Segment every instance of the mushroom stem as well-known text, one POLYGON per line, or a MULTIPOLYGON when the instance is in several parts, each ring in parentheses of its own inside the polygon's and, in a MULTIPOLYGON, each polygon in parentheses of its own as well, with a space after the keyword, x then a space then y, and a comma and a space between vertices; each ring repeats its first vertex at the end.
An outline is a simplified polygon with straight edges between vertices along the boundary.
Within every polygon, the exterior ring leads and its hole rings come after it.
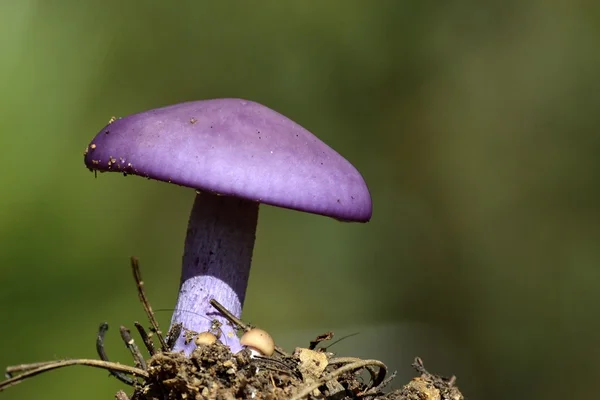
MULTIPOLYGON (((232 353, 238 352, 241 348, 238 338, 230 324, 217 313, 208 302, 213 298, 219 302, 235 316, 240 317, 247 287, 255 238, 258 215, 259 203, 226 196, 222 196, 206 193, 199 193, 196 197, 189 220, 183 256, 181 281, 179 294, 171 324, 181 323, 185 329, 201 332, 210 331, 214 318, 222 323, 220 340, 231 348, 232 353)), ((176 341, 173 351, 183 351, 188 355, 196 347, 193 341, 187 345, 182 334, 176 341)))

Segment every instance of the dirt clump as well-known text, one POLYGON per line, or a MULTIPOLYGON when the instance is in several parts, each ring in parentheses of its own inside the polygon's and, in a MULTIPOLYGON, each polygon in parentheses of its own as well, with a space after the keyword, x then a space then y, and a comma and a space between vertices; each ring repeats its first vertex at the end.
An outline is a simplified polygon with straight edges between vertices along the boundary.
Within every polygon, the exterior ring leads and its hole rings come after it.
POLYGON ((271 400, 288 399, 328 399, 343 400, 347 399, 442 400, 463 400, 462 394, 455 385, 454 378, 444 378, 428 374, 419 358, 413 365, 420 374, 401 389, 385 393, 384 388, 395 376, 386 376, 387 371, 384 364, 375 360, 362 360, 351 357, 336 357, 331 353, 305 348, 297 348, 293 354, 276 353, 271 357, 252 356, 248 350, 233 355, 227 346, 218 341, 213 344, 197 347, 188 358, 183 352, 159 352, 146 361, 148 376, 135 387, 131 398, 121 391, 116 399, 146 400, 207 399, 267 399, 271 400))

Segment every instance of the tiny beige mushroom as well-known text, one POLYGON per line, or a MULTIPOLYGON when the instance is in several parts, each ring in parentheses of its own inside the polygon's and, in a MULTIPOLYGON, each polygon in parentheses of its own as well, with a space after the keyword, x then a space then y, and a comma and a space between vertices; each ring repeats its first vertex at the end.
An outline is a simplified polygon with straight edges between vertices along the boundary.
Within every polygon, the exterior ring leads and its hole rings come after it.
POLYGON ((255 328, 244 333, 240 339, 240 344, 247 347, 251 353, 251 358, 257 355, 270 356, 274 353, 275 348, 275 344, 273 339, 270 334, 261 329, 255 328))
POLYGON ((194 342, 198 347, 201 346, 205 346, 210 345, 216 342, 217 338, 215 335, 210 332, 205 332, 199 333, 194 340, 194 342))

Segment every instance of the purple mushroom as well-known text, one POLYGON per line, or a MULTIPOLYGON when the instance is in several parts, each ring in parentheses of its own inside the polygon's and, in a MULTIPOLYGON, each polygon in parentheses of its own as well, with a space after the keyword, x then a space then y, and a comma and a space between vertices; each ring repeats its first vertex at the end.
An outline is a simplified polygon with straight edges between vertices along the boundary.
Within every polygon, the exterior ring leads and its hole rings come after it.
MULTIPOLYGON (((197 193, 188 225, 183 256, 180 289, 171 324, 182 323, 185 329, 200 332, 210 330, 212 319, 219 318, 208 302, 214 298, 237 316, 241 316, 249 275, 260 203, 327 216, 341 221, 366 222, 370 220, 372 207, 369 191, 361 175, 350 163, 308 131, 284 116, 258 103, 239 99, 217 99, 189 102, 152 110, 113 120, 96 135, 85 151, 85 164, 91 170, 136 175, 196 189, 197 193)), ((220 339, 235 352, 240 350, 239 340, 231 326, 221 319, 223 335, 220 339)), ((186 345, 180 336, 173 350, 190 353, 194 346, 193 342, 186 345)))

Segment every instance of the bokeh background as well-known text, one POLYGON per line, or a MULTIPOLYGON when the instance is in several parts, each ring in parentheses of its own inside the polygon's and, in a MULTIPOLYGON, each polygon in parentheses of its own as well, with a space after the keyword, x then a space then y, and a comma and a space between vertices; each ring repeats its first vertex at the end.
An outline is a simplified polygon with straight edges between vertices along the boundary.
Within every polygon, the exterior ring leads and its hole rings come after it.
MULTIPOLYGON (((144 319, 128 266, 129 255, 139 255, 149 295, 155 308, 172 309, 176 297, 185 228, 194 193, 186 189, 117 174, 92 175, 83 165, 82 153, 91 138, 111 118, 182 101, 220 97, 242 97, 261 102, 299 122, 350 160, 364 174, 373 195, 374 215, 370 224, 346 224, 297 212, 263 206, 244 318, 271 331, 284 348, 305 345, 316 335, 332 329, 339 336, 359 332, 330 349, 340 354, 379 358, 399 372, 396 387, 411 377, 410 363, 417 354, 434 373, 454 374, 469 399, 535 399, 594 398, 600 371, 600 212, 600 75, 600 7, 592 2, 531 0, 497 2, 369 1, 288 2, 284 1, 54 1, 0 1, 0 366, 67 357, 95 357, 94 340, 99 322, 109 321, 108 354, 115 360, 130 363, 116 327, 144 319)), ((0 394, 3 399, 110 399, 122 385, 99 370, 77 367, 40 376, 0 394)), ((159 320, 168 325, 170 311, 160 311, 159 320)))

